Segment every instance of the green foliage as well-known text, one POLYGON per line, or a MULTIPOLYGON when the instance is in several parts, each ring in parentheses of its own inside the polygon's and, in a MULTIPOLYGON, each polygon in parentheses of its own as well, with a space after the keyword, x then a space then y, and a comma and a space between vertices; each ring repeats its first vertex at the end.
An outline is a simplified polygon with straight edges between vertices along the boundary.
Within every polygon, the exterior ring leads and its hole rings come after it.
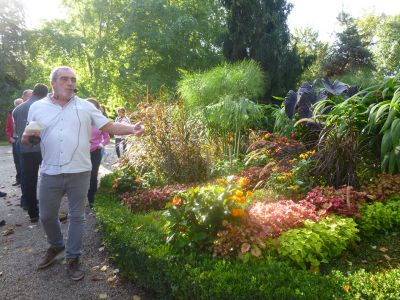
MULTIPOLYGON (((19 89, 21 89, 23 83, 26 78, 26 65, 25 56, 26 50, 24 42, 24 38, 25 30, 23 29, 24 23, 24 17, 21 4, 15 1, 4 0, 0 0, 0 120, 6 120, 6 115, 9 109, 13 107, 12 97, 13 98, 19 97, 22 93, 19 89)), ((0 136, 4 136, 4 130, 2 130, 0 136)))
POLYGON ((339 272, 335 272, 331 275, 339 280, 337 281, 343 281, 343 289, 346 293, 346 299, 398 299, 400 296, 400 270, 398 269, 391 270, 384 272, 375 272, 377 273, 367 272, 363 269, 361 269, 346 276, 339 272))
POLYGON ((120 204, 113 195, 104 194, 105 190, 102 185, 96 198, 96 217, 102 233, 106 247, 123 275, 143 287, 154 292, 157 297, 164 299, 248 299, 250 294, 252 299, 363 299, 396 299, 400 297, 399 291, 400 273, 399 269, 374 273, 361 270, 354 272, 344 272, 334 271, 326 275, 313 274, 307 271, 295 269, 284 263, 270 257, 250 260, 246 263, 236 260, 214 258, 209 255, 195 251, 187 252, 177 252, 164 241, 165 235, 164 229, 165 221, 159 212, 154 212, 146 214, 133 214, 125 207, 120 204))
POLYGON ((363 42, 354 19, 348 14, 343 12, 339 14, 338 19, 343 27, 343 31, 338 33, 337 34, 337 39, 334 44, 329 50, 322 64, 322 71, 329 77, 343 74, 352 70, 367 67, 372 67, 372 53, 366 48, 367 44, 363 42))
POLYGON ((313 174, 323 177, 327 184, 337 187, 345 184, 355 186, 359 184, 357 176, 357 169, 364 156, 370 152, 368 145, 369 138, 368 134, 362 135, 362 130, 367 123, 367 106, 363 103, 361 98, 356 95, 337 104, 331 100, 326 100, 319 103, 316 107, 313 115, 320 119, 325 119, 325 125, 320 134, 318 144, 318 151, 316 157, 316 162, 313 174), (322 114, 318 116, 319 112, 329 107, 329 114, 322 114))
POLYGON ((257 99, 264 93, 264 86, 266 79, 257 63, 251 60, 247 60, 232 64, 224 64, 203 73, 191 74, 186 75, 178 82, 178 90, 187 106, 191 108, 200 108, 221 102, 225 99, 230 99, 237 100, 245 98, 252 99, 257 99))
POLYGON ((102 0, 85 0, 79 1, 67 0, 62 2, 67 8, 69 13, 66 19, 47 22, 42 28, 32 31, 27 38, 30 61, 30 83, 38 79, 42 81, 47 78, 52 68, 58 65, 69 65, 75 69, 79 78, 79 94, 83 97, 95 96, 110 109, 123 105, 132 110, 148 93, 153 94, 161 90, 165 93, 174 94, 173 90, 182 72, 191 72, 205 69, 221 63, 223 59, 219 37, 222 33, 224 12, 221 8, 221 4, 213 0, 174 1, 144 0, 133 1, 129 0, 106 1, 102 0))
POLYGON ((377 67, 379 72, 385 75, 394 75, 400 72, 399 66, 400 58, 400 44, 397 37, 399 36, 400 32, 400 14, 392 16, 385 17, 383 24, 379 25, 377 31, 377 37, 379 42, 374 50, 374 55, 377 62, 377 67))
POLYGON ((235 174, 242 170, 244 167, 244 163, 239 159, 235 159, 227 160, 221 159, 216 161, 211 170, 211 177, 221 177, 235 174))
POLYGON ((397 197, 389 201, 384 204, 381 202, 376 202, 372 204, 365 206, 361 211, 361 217, 356 220, 360 229, 360 233, 365 236, 371 236, 400 228, 400 199, 397 195, 397 197))
POLYGON ((241 261, 213 258, 209 255, 195 251, 187 253, 177 252, 164 242, 164 220, 158 212, 146 214, 131 214, 129 210, 121 205, 111 197, 100 193, 96 199, 96 216, 103 234, 105 244, 123 275, 133 280, 145 288, 154 291, 158 297, 165 299, 248 299, 249 295, 254 299, 322 299, 332 299, 345 296, 341 286, 342 278, 332 280, 328 277, 319 276, 305 271, 293 269, 285 263, 267 257, 261 260, 249 260, 245 265, 241 261))
POLYGON ((116 172, 115 172, 113 180, 112 188, 114 192, 118 194, 122 194, 128 192, 141 188, 141 181, 135 173, 135 171, 127 165, 125 165, 125 166, 116 172))
POLYGON ((155 104, 149 105, 144 104, 140 109, 141 120, 146 129, 145 135, 137 139, 132 139, 130 151, 127 156, 130 164, 138 174, 148 174, 154 184, 165 182, 171 183, 180 182, 195 182, 204 180, 208 177, 211 166, 211 159, 214 155, 214 144, 206 136, 202 123, 195 117, 182 108, 180 105, 155 104))
POLYGON ((172 242, 179 247, 191 246, 193 247, 208 248, 215 238, 218 231, 222 229, 224 222, 229 222, 238 223, 245 215, 244 206, 247 200, 239 183, 223 181, 223 186, 219 185, 209 185, 205 187, 197 187, 175 196, 167 206, 168 210, 164 213, 168 221, 167 228, 168 235, 167 242, 172 242))
POLYGON ((319 266, 321 262, 326 263, 332 258, 343 252, 351 242, 358 241, 356 224, 352 218, 341 218, 332 216, 325 219, 318 223, 308 220, 304 221, 304 228, 298 229, 291 229, 284 233, 278 238, 279 246, 277 250, 279 255, 292 261, 302 268, 309 266, 314 268, 319 266))
POLYGON ((311 82, 316 78, 318 78, 322 76, 320 68, 321 63, 327 52, 328 48, 328 44, 324 43, 319 40, 318 32, 311 28, 307 27, 302 29, 296 29, 294 30, 291 42, 298 50, 299 55, 302 61, 302 64, 305 69, 302 73, 300 78, 297 83, 298 84, 306 81, 311 82))
POLYGON ((368 128, 371 130, 379 130, 379 134, 383 134, 380 146, 381 158, 381 166, 383 171, 387 171, 392 174, 400 171, 400 111, 399 107, 400 99, 400 73, 396 77, 385 80, 378 88, 374 87, 371 92, 376 94, 381 92, 382 101, 376 102, 370 106, 369 115, 369 121, 368 128))
POLYGON ((289 46, 290 36, 286 21, 293 5, 284 0, 273 1, 267 0, 225 0, 222 1, 227 13, 226 26, 227 31, 224 37, 223 49, 224 55, 228 61, 234 62, 246 59, 253 59, 259 63, 264 73, 270 77, 270 80, 264 82, 264 101, 271 101, 270 97, 274 95, 280 95, 293 86, 296 82, 303 68, 302 63, 299 58, 297 49, 289 46))

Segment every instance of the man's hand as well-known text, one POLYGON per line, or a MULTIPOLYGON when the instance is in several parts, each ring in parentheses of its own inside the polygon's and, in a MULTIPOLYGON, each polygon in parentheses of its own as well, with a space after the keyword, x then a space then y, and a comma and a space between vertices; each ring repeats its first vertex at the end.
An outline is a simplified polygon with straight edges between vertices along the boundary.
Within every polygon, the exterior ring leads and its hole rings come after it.
POLYGON ((142 136, 144 133, 144 127, 141 122, 137 122, 134 126, 133 131, 134 129, 133 134, 135 134, 137 136, 142 136))
POLYGON ((8 140, 9 143, 12 144, 16 141, 13 137, 10 137, 8 140))
POLYGON ((33 131, 29 130, 31 131, 25 131, 22 136, 21 138, 21 142, 25 145, 29 147, 32 147, 36 144, 32 143, 31 144, 30 137, 32 136, 40 138, 40 131, 33 131))

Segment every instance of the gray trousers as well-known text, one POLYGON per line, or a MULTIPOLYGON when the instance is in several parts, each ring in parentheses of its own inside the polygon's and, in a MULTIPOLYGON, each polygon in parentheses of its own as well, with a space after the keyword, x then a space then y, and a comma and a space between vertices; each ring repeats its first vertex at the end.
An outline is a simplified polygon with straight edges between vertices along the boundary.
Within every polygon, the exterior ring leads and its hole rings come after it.
POLYGON ((79 257, 81 253, 85 221, 85 206, 90 178, 90 171, 86 172, 54 175, 41 174, 41 178, 39 190, 39 208, 40 220, 48 238, 48 243, 52 246, 63 246, 64 242, 61 230, 61 225, 58 216, 62 198, 66 193, 68 200, 68 216, 69 220, 68 233, 68 237, 66 245, 66 259, 79 257))

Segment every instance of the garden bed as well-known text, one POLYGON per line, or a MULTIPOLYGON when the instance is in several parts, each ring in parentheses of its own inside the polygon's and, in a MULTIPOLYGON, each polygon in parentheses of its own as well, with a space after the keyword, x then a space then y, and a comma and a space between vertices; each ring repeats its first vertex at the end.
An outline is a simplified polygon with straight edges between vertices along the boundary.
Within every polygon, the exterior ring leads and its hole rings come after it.
POLYGON ((124 275, 147 289, 154 291, 159 298, 166 299, 249 299, 312 299, 398 299, 400 295, 400 267, 384 271, 372 271, 368 272, 363 269, 346 269, 342 267, 339 271, 334 267, 322 275, 299 269, 268 255, 264 255, 260 258, 251 259, 245 263, 239 259, 215 258, 209 254, 196 251, 178 251, 166 243, 165 222, 160 212, 152 212, 145 214, 135 214, 121 204, 115 195, 108 193, 101 189, 96 200, 96 215, 104 237, 104 241, 113 258, 124 275))

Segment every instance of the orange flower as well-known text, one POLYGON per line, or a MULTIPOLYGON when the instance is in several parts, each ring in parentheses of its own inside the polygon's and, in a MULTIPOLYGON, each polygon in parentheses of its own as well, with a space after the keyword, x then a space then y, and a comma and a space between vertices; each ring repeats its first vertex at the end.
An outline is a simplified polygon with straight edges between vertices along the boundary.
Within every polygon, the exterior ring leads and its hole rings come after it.
POLYGON ((117 188, 118 186, 119 185, 115 183, 111 186, 114 188, 117 188))
POLYGON ((233 208, 231 212, 231 215, 235 217, 241 217, 245 216, 245 211, 243 209, 237 208, 233 208))
POLYGON ((343 290, 347 293, 349 292, 350 288, 351 287, 347 284, 343 286, 343 290))
POLYGON ((134 183, 140 184, 142 182, 142 178, 141 177, 137 177, 134 181, 134 183))
POLYGON ((255 194, 253 192, 249 191, 246 192, 246 197, 251 197, 255 194))
POLYGON ((183 202, 181 198, 177 196, 174 196, 172 200, 172 204, 175 206, 179 206, 182 205, 183 202))
POLYGON ((246 201, 245 197, 239 197, 237 200, 238 203, 244 203, 246 201))

